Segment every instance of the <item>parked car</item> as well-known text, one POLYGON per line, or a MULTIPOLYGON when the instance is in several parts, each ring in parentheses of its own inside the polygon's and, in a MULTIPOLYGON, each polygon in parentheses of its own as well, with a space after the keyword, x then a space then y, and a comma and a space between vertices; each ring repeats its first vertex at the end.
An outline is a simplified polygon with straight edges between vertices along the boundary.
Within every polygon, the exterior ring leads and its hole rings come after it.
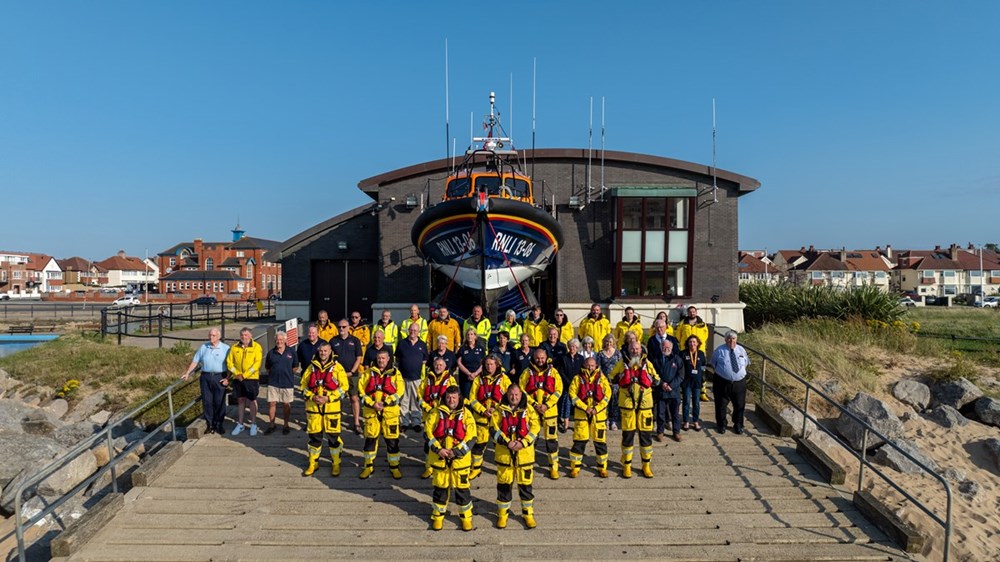
POLYGON ((980 301, 977 301, 974 305, 975 307, 990 308, 996 308, 1000 307, 1000 297, 986 297, 980 301))
POLYGON ((111 307, 124 307, 135 306, 141 304, 140 298, 133 296, 125 296, 119 298, 112 302, 111 307))
POLYGON ((0 300, 10 300, 10 296, 5 294, 4 295, 0 295, 0 300))
POLYGON ((204 296, 193 299, 190 303, 192 305, 207 306, 211 306, 217 304, 217 299, 213 296, 204 296))
POLYGON ((903 297, 899 299, 899 304, 902 306, 908 307, 912 307, 916 306, 916 303, 912 298, 908 297, 903 297))

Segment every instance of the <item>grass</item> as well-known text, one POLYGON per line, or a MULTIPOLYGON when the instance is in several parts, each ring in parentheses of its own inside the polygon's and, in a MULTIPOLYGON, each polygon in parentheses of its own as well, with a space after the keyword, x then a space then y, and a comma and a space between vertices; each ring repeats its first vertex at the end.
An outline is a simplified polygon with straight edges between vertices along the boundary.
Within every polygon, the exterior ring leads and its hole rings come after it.
MULTIPOLYGON (((102 342, 91 333, 69 334, 35 347, 0 359, 0 367, 18 381, 52 389, 52 395, 65 390, 69 381, 78 381, 79 385, 68 397, 71 402, 95 392, 104 391, 108 397, 104 407, 108 409, 133 408, 176 381, 190 362, 193 349, 183 341, 168 349, 144 349, 127 346, 118 346, 110 341, 102 342)), ((157 423, 167 418, 167 403, 160 404, 143 414, 139 421, 149 423, 157 423)), ((186 387, 174 401, 175 407, 179 407, 198 394, 198 384, 193 384, 186 387)), ((189 420, 199 415, 190 411, 189 420)))
POLYGON ((921 340, 922 345, 931 348, 944 357, 948 357, 950 352, 957 351, 967 356, 972 362, 992 367, 1000 367, 1000 312, 995 309, 981 309, 970 307, 916 307, 908 310, 903 320, 920 323, 918 335, 924 336, 921 340), (982 338, 988 341, 965 340, 957 338, 982 338), (957 337, 952 341, 951 336, 957 337))

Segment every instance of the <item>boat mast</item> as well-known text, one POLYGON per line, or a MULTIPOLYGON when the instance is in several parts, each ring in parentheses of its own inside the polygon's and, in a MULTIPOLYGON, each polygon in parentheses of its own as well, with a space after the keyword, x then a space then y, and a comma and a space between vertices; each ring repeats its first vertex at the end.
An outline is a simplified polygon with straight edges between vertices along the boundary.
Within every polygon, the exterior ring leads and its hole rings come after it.
POLYGON ((446 121, 446 158, 451 157, 450 150, 451 146, 449 110, 449 74, 448 51, 448 41, 446 37, 445 42, 445 99, 446 121))

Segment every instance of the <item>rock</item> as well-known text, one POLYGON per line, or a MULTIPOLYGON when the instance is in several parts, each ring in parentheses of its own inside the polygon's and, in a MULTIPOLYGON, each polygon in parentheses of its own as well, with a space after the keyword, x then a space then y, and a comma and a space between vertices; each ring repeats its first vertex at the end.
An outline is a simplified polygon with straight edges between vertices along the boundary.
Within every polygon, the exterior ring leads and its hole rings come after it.
MULTIPOLYGON (((147 435, 144 431, 136 430, 130 433, 114 439, 113 444, 117 454, 123 451, 134 443, 141 440, 147 435)), ((145 451, 145 444, 138 446, 133 452, 141 456, 145 451)))
MULTIPOLYGON (((875 453, 874 458, 875 462, 888 466, 900 472, 907 473, 919 473, 924 472, 919 466, 906 457, 898 450, 886 444, 879 448, 875 453)), ((932 470, 937 471, 937 464, 930 458, 921 452, 914 442, 901 439, 895 442, 898 446, 923 464, 932 470)))
POLYGON ((61 444, 68 447, 72 446, 86 439, 102 428, 98 425, 88 421, 84 421, 68 425, 62 427, 53 432, 52 437, 61 444))
POLYGON ((41 397, 37 395, 26 396, 20 400, 29 406, 38 406, 41 402, 41 397))
POLYGON ((961 494, 968 499, 973 500, 979 495, 981 488, 977 482, 970 480, 966 480, 961 482, 958 489, 960 494, 961 494))
POLYGON ((959 483, 967 479, 967 476, 964 470, 952 468, 946 468, 942 474, 944 478, 953 482, 959 483))
POLYGON ((97 464, 94 455, 88 452, 84 452, 41 482, 38 487, 38 493, 45 496, 60 496, 68 492, 75 486, 87 478, 97 470, 97 464))
POLYGON ((834 379, 829 380, 821 381, 817 383, 823 390, 823 392, 829 396, 833 397, 840 391, 841 385, 840 381, 834 379))
POLYGON ((110 455, 106 445, 100 445, 90 450, 94 456, 98 469, 108 464, 110 459, 110 455))
POLYGON ((996 427, 1000 427, 1000 400, 988 397, 982 397, 973 402, 973 409, 976 419, 985 424, 992 425, 996 427))
POLYGON ((930 388, 928 386, 913 380, 904 379, 899 381, 894 385, 892 393, 894 397, 904 403, 913 407, 918 411, 926 409, 930 402, 931 398, 930 388))
POLYGON ((103 425, 107 423, 111 416, 111 412, 106 410, 102 410, 92 415, 87 419, 92 422, 103 426, 103 425))
POLYGON ((19 434, 0 434, 0 477, 0 485, 5 485, 23 469, 31 466, 36 470, 57 456, 66 452, 65 448, 56 441, 48 437, 19 434))
MULTIPOLYGON (((63 529, 84 515, 87 511, 84 505, 85 499, 81 495, 70 499, 51 513, 39 521, 36 525, 47 528, 58 522, 63 529)), ((57 498, 48 498, 36 496, 21 504, 25 520, 39 514, 57 498)))
POLYGON ((989 438, 984 443, 987 450, 992 456, 995 464, 994 472, 1000 474, 1000 439, 996 438, 989 438))
POLYGON ((21 423, 22 428, 25 433, 33 435, 50 435, 62 425, 58 418, 54 417, 46 411, 39 409, 34 409, 27 414, 21 423))
POLYGON ((22 433, 23 429, 21 425, 22 420, 30 413, 34 410, 16 399, 2 399, 0 402, 0 433, 22 433))
MULTIPOLYGON (((803 419, 803 414, 794 408, 787 407, 779 413, 779 417, 790 424, 793 429, 792 436, 797 436, 801 434, 803 419)), ((806 436, 810 435, 816 428, 815 422, 809 421, 806 427, 806 436)))
POLYGON ((937 383, 931 389, 932 401, 932 405, 939 405, 944 404, 956 409, 960 409, 967 404, 983 396, 983 392, 971 382, 964 378, 961 378, 956 380, 937 383))
MULTIPOLYGON (((134 453, 129 453, 120 459, 115 468, 119 492, 126 492, 132 488, 132 473, 140 464, 139 456, 134 453)), ((96 495, 106 488, 110 490, 111 480, 111 471, 107 471, 93 483, 87 493, 88 496, 96 495)))
MULTIPOLYGON (((903 424, 884 402, 868 394, 859 392, 854 398, 846 404, 845 408, 867 423, 873 428, 890 439, 894 439, 902 434, 903 424)), ((845 439, 850 446, 857 450, 861 449, 864 430, 863 426, 844 413, 838 418, 835 428, 845 439)), ((872 448, 882 444, 884 440, 873 434, 869 433, 867 446, 872 448)))
POLYGON ((46 405, 43 409, 56 418, 61 418, 68 412, 69 406, 68 402, 64 399, 58 398, 46 405))
POLYGON ((963 416, 959 411, 952 407, 947 405, 939 405, 925 414, 928 418, 938 423, 944 427, 949 428, 964 426, 969 423, 968 419, 963 416))
POLYGON ((97 392, 86 396, 81 399, 64 418, 66 422, 73 423, 83 421, 100 409, 106 401, 106 394, 103 392, 97 392))

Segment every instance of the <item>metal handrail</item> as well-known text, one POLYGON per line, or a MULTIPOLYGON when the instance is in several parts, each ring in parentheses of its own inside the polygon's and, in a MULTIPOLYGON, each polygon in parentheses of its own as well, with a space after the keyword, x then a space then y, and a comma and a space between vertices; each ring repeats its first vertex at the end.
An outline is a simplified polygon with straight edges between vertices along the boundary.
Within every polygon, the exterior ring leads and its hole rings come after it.
MULTIPOLYGON (((201 397, 200 393, 178 410, 174 410, 173 395, 179 390, 195 382, 196 378, 175 382, 120 418, 112 422, 105 428, 80 442, 72 449, 20 483, 15 489, 15 531, 17 539, 19 562, 26 562, 26 548, 24 542, 24 530, 38 522, 106 473, 110 471, 113 494, 118 492, 117 475, 113 466, 141 445, 145 444, 154 435, 169 426, 171 430, 171 440, 176 441, 176 420, 199 401, 201 397), (109 462, 89 477, 41 511, 24 522, 21 507, 21 502, 24 491, 40 482, 100 441, 103 437, 109 452, 109 462), (137 441, 116 456, 114 452, 112 433, 115 427, 127 419, 132 419, 142 412, 151 407, 166 395, 170 415, 167 419, 151 431, 142 439, 137 441)), ((267 331, 255 337, 255 341, 267 337, 267 331)))
MULTIPOLYGON (((948 562, 950 554, 950 544, 952 532, 952 493, 947 480, 859 417, 828 396, 820 389, 776 361, 765 353, 751 347, 741 344, 748 351, 760 356, 761 360, 760 376, 747 372, 760 381, 760 400, 763 404, 766 390, 769 389, 791 407, 803 415, 801 435, 804 440, 809 422, 831 437, 859 460, 859 471, 856 490, 860 492, 864 484, 865 467, 869 469, 916 506, 933 520, 944 528, 943 561, 948 562), (937 514, 895 482, 892 478, 869 461, 866 454, 868 441, 870 433, 882 439, 886 445, 891 447, 943 485, 946 493, 946 514, 943 519, 937 514), (857 451, 820 423, 818 419, 809 414, 811 394, 817 395, 863 428, 861 452, 857 451), (769 362, 806 388, 802 407, 766 380, 766 368, 769 362)), ((716 330, 716 334, 722 336, 723 332, 716 330)))

